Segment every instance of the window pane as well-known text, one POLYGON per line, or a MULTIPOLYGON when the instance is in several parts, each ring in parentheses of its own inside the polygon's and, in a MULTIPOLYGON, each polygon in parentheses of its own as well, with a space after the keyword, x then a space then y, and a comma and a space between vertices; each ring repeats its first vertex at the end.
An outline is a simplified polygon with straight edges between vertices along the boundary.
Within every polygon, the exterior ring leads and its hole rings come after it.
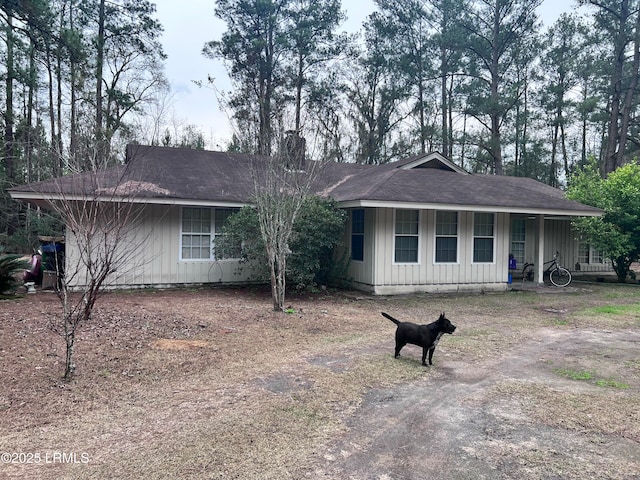
POLYGON ((514 257, 516 260, 517 264, 524 264, 525 251, 525 247, 524 243, 517 242, 513 242, 511 246, 511 253, 514 257))
POLYGON ((215 208, 215 220, 214 218, 215 225, 215 231, 216 233, 220 232, 223 227, 226 223, 229 217, 238 211, 240 209, 234 208, 215 208))
POLYGON ((358 209, 352 211, 352 234, 364 234, 364 209, 358 209))
POLYGON ((210 254, 211 246, 211 239, 210 235, 182 235, 182 259, 208 259, 212 256, 210 254))
POLYGON ((489 262, 493 262, 493 238, 474 238, 474 262, 483 263, 489 262))
POLYGON ((212 213, 210 208, 194 207, 182 207, 182 234, 181 239, 182 243, 181 256, 182 259, 211 259, 211 225, 212 213))
POLYGON ((183 233, 209 233, 211 226, 211 216, 210 209, 206 208, 202 208, 184 207, 182 210, 182 229, 183 233))
POLYGON ((444 235, 457 236, 457 212, 439 211, 436 214, 436 235, 444 235))
POLYGON ((395 253, 395 263, 417 263, 418 259, 418 236, 396 236, 395 253))
POLYGON ((453 263, 457 262, 457 237, 436 237, 436 256, 435 261, 438 263, 453 263))
POLYGON ((526 228, 526 220, 521 218, 512 219, 511 226, 511 245, 510 252, 514 257, 518 264, 524 264, 525 260, 525 250, 526 228))
POLYGON ((525 219, 514 219, 512 222, 511 234, 511 238, 512 242, 525 242, 525 219))
POLYGON ((351 259, 357 261, 364 261, 364 221, 365 213, 364 209, 355 209, 351 211, 351 259))
POLYGON ((604 260, 605 256, 603 251, 592 250, 592 257, 591 259, 592 263, 596 264, 600 264, 604 263, 604 260))
POLYGON ((578 262, 583 263, 589 263, 589 258, 590 248, 588 244, 581 242, 578 245, 578 262))
POLYGON ((493 229, 494 221, 492 213, 475 213, 474 218, 474 235, 476 236, 493 237, 493 229))
POLYGON ((351 256, 352 260, 359 261, 364 261, 364 235, 352 235, 351 244, 351 256))
POLYGON ((411 235, 418 235, 418 210, 396 210, 396 224, 395 228, 396 234, 411 235))
MULTIPOLYGON (((216 208, 214 211, 214 239, 220 239, 222 234, 223 229, 231 216, 239 211, 239 208, 216 208)), ((229 245, 225 250, 219 245, 217 251, 214 251, 213 256, 218 259, 224 259, 241 258, 241 242, 235 245, 229 245)))

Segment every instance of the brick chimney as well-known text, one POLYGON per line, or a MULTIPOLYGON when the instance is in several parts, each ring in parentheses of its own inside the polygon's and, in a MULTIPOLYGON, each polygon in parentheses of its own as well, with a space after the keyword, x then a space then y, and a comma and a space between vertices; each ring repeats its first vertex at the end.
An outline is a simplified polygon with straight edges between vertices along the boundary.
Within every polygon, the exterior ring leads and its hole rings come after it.
POLYGON ((287 168, 293 170, 305 170, 306 140, 300 136, 298 132, 294 130, 285 131, 285 137, 281 148, 281 152, 287 168))

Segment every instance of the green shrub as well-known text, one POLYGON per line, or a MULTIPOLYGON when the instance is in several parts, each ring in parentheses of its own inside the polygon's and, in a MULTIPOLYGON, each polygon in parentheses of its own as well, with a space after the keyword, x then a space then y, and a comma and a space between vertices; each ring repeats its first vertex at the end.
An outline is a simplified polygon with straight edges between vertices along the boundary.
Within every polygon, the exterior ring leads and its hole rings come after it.
MULTIPOLYGON (((314 197, 306 198, 295 222, 290 247, 291 252, 287 260, 287 281, 299 289, 313 288, 319 285, 332 285, 345 275, 348 263, 347 257, 336 258, 334 250, 340 243, 346 222, 346 213, 337 207, 335 201, 314 197)), ((258 217, 254 207, 244 207, 230 217, 224 227, 221 235, 216 237, 214 246, 217 258, 240 257, 244 264, 242 268, 253 267, 253 279, 259 281, 269 281, 269 272, 265 246, 261 236, 258 217), (236 252, 234 256, 227 252, 236 252)))
POLYGON ((20 282, 21 276, 21 272, 29 267, 29 262, 24 260, 21 255, 15 254, 8 254, 6 255, 0 255, 0 294, 8 292, 15 288, 20 282))

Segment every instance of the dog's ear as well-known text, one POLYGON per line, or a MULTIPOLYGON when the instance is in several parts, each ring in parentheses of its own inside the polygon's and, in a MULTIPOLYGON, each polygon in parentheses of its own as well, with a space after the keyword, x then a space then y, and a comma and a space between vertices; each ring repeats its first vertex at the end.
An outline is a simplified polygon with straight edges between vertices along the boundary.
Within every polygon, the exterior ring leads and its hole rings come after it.
POLYGON ((445 316, 445 314, 443 311, 440 316, 440 320, 441 319, 447 318, 445 316))

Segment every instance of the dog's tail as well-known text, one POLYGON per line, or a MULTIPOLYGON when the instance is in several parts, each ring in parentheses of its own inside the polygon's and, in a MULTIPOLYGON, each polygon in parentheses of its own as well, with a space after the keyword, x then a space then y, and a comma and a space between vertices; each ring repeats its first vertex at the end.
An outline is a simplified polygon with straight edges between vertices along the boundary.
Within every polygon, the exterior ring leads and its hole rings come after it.
POLYGON ((401 322, 390 315, 384 312, 381 312, 382 315, 386 318, 390 320, 397 325, 399 325, 401 322))

